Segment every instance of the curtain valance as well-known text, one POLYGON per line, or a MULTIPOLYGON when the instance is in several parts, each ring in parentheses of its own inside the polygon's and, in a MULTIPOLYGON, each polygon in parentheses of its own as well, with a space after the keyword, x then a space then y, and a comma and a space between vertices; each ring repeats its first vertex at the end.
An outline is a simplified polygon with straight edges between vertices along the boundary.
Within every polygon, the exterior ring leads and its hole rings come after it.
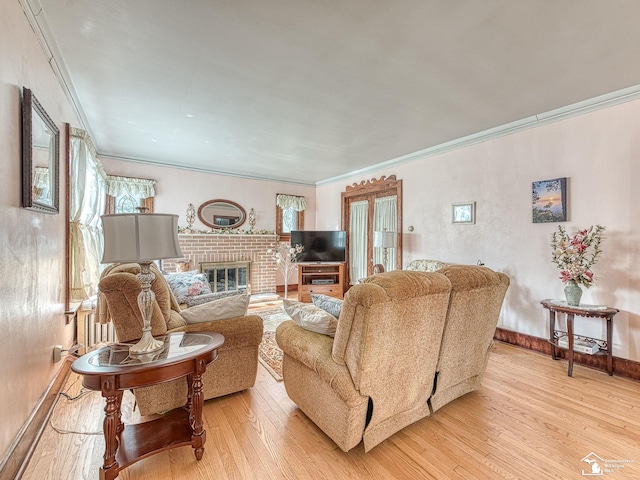
POLYGON ((154 180, 107 175, 107 194, 116 197, 124 194, 128 194, 135 197, 144 198, 154 197, 155 193, 154 184, 157 182, 154 180))
POLYGON ((277 194, 276 205, 284 210, 285 209, 292 209, 296 211, 304 211, 306 207, 306 202, 305 197, 281 194, 277 194))

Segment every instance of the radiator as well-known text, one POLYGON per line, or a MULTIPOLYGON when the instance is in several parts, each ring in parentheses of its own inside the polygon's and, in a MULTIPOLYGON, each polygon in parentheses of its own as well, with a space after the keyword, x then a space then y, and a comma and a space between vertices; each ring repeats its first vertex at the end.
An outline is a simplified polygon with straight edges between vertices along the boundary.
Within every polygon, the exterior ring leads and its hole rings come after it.
POLYGON ((83 354, 93 350, 98 347, 108 343, 112 343, 117 341, 112 321, 106 324, 95 323, 95 310, 79 310, 77 318, 77 342, 84 345, 77 352, 83 354))

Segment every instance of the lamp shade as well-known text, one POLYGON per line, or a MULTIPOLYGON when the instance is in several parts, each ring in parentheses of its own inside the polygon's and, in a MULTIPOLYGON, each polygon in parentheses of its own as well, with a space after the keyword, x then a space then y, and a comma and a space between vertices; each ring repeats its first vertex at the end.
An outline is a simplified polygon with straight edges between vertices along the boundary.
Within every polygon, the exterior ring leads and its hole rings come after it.
POLYGON ((387 248, 394 248, 396 245, 396 239, 397 237, 396 232, 382 231, 374 231, 373 245, 374 247, 387 248))
POLYGON ((104 252, 101 263, 130 262, 142 262, 162 259, 183 257, 179 244, 178 235, 178 216, 171 214, 137 214, 114 214, 101 216, 104 236, 104 252))

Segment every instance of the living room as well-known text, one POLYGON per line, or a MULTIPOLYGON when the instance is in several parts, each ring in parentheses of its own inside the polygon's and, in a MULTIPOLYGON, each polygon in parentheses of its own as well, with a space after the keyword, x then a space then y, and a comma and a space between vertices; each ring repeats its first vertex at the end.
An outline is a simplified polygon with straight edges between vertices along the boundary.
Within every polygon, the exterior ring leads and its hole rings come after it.
MULTIPOLYGON (((606 226, 602 255, 596 268, 597 281, 594 287, 584 291, 583 303, 612 305, 620 310, 614 321, 613 353, 618 362, 627 362, 632 373, 640 361, 640 279, 637 272, 640 215, 634 205, 639 202, 640 193, 633 186, 640 173, 637 160, 640 102, 636 81, 607 92, 596 91, 583 103, 539 111, 552 113, 498 135, 490 133, 456 148, 419 152, 360 171, 309 184, 269 181, 133 162, 101 155, 100 160, 108 174, 156 179, 155 211, 180 215, 179 225, 186 226, 185 211, 190 202, 196 206, 213 198, 229 199, 256 212, 256 228, 275 229, 275 196, 278 192, 306 197, 305 229, 340 230, 341 194, 350 185, 392 174, 403 181, 403 247, 402 268, 414 259, 429 258, 459 264, 481 263, 512 278, 497 327, 541 340, 548 336, 548 313, 540 306, 540 299, 563 297, 563 285, 551 260, 550 236, 558 226, 554 223, 531 223, 531 183, 540 180, 568 177, 568 224, 571 230, 597 224, 606 226), (452 224, 451 204, 474 201, 476 208, 474 224, 452 224)), ((0 163, 0 245, 0 267, 2 354, 0 457, 6 454, 59 371, 60 364, 51 362, 53 345, 71 346, 74 335, 72 325, 66 323, 64 314, 65 220, 62 215, 47 215, 21 208, 21 164, 20 115, 22 86, 30 87, 61 130, 65 122, 78 127, 82 123, 34 33, 18 1, 2 0, 0 23, 0 72, 3 88, 0 94, 0 150, 3 159, 0 163)), ((602 338, 605 326, 596 319, 584 319, 580 326, 583 335, 602 338)), ((604 382, 613 381, 600 372, 604 382)), ((66 179, 60 177, 62 193, 66 179)))

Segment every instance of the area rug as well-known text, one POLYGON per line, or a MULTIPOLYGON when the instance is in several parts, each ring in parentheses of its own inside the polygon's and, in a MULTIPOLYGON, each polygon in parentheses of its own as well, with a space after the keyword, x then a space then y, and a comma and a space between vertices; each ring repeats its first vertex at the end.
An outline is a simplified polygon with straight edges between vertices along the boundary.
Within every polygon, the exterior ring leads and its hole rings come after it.
POLYGON ((263 338, 259 348, 259 361, 272 376, 278 381, 282 381, 282 361, 283 355, 282 351, 278 346, 275 339, 275 331, 277 326, 284 321, 292 319, 284 312, 282 307, 275 309, 255 312, 255 314, 260 316, 263 320, 263 338))

